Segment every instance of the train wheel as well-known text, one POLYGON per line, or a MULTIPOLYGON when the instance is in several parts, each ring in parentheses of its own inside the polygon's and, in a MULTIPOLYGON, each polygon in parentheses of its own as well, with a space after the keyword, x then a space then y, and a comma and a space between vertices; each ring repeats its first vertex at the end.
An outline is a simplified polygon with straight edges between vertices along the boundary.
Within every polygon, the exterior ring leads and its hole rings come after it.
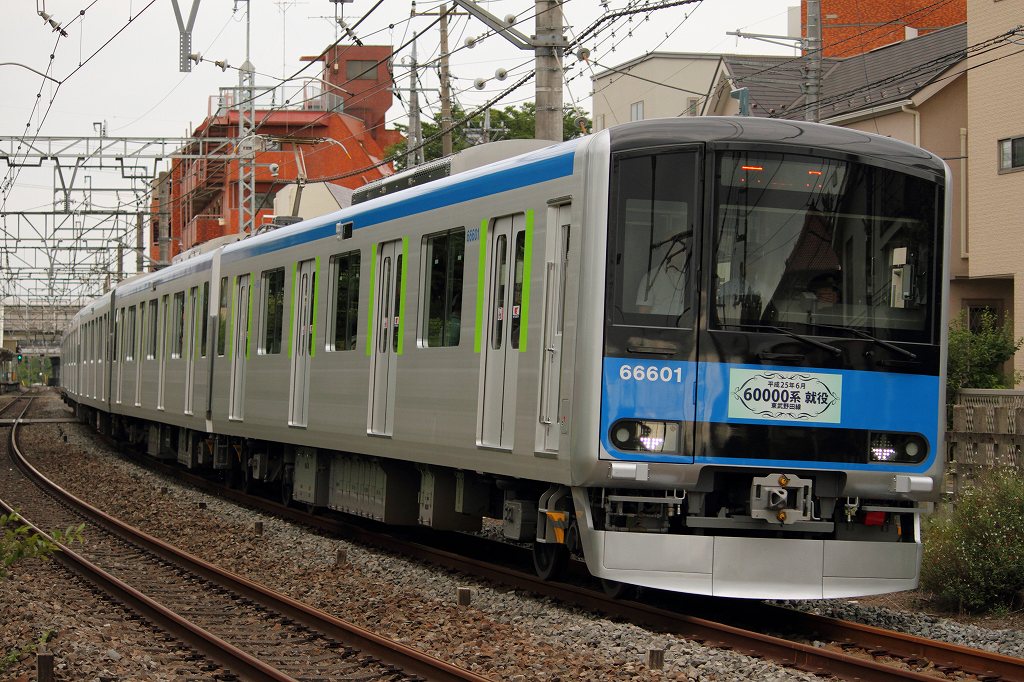
POLYGON ((533 546, 533 557, 535 570, 539 578, 546 581, 559 579, 564 574, 568 564, 569 554, 568 550, 564 544, 544 543, 535 542, 533 546))
POLYGON ((640 594, 641 588, 635 585, 601 578, 601 581, 603 589, 606 595, 613 599, 630 600, 634 600, 638 598, 640 594))
POLYGON ((285 506, 291 506, 292 502, 293 482, 290 476, 285 476, 281 478, 280 489, 280 501, 285 506))
POLYGON ((243 466, 241 473, 241 480, 240 487, 241 491, 247 494, 252 492, 254 480, 252 474, 252 470, 247 461, 243 466))

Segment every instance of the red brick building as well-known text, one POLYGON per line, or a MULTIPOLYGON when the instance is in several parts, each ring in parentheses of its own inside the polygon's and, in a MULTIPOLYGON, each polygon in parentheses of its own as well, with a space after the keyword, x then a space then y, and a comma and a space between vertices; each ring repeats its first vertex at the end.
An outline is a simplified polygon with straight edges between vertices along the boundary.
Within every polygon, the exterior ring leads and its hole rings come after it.
MULTIPOLYGON (((273 196, 284 186, 302 177, 311 182, 356 173, 329 181, 353 189, 394 172, 390 164, 379 166, 386 147, 403 139, 397 131, 384 128, 385 115, 392 102, 389 46, 349 46, 332 49, 322 74, 286 105, 266 109, 258 99, 255 115, 256 133, 256 226, 262 224, 273 211, 273 196)), ((168 237, 166 260, 199 244, 218 237, 239 232, 240 216, 238 199, 239 161, 228 158, 236 152, 231 145, 211 145, 208 140, 219 138, 238 138, 238 116, 233 89, 225 89, 219 97, 211 97, 207 117, 194 131, 189 151, 203 157, 176 161, 169 173, 161 175, 170 181, 166 187, 155 184, 150 254, 154 262, 161 261, 161 235, 168 237), (161 212, 161 197, 167 204, 161 212)))
MULTIPOLYGON (((848 57, 901 41, 914 35, 922 35, 934 30, 962 23, 967 20, 966 0, 953 0, 943 3, 937 3, 933 0, 821 0, 823 57, 848 57)), ((801 0, 801 13, 803 34, 806 38, 806 0, 801 0)))

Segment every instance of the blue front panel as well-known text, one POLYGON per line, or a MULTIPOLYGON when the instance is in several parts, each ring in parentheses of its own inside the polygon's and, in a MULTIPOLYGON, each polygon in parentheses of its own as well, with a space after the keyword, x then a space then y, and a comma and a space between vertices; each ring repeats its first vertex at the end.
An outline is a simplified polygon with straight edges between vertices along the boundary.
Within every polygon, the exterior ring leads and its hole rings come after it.
POLYGON ((679 463, 686 462, 732 465, 798 467, 808 469, 843 469, 918 473, 927 470, 936 458, 940 382, 937 376, 809 368, 782 368, 774 366, 639 360, 605 357, 603 366, 601 440, 604 451, 615 459, 679 463), (613 448, 608 431, 617 420, 631 418, 759 425, 798 426, 808 428, 870 430, 921 434, 929 442, 929 456, 917 465, 782 460, 758 458, 758 442, 749 443, 750 457, 691 457, 693 444, 688 442, 683 449, 687 456, 625 452, 613 448), (794 390, 801 394, 790 403, 757 404, 754 412, 742 403, 748 376, 778 376, 787 381, 772 385, 790 386, 795 375, 805 378, 794 390))
POLYGON ((618 451, 611 443, 609 435, 611 425, 621 418, 649 419, 684 422, 696 421, 696 407, 694 402, 697 374, 697 363, 683 361, 635 360, 628 358, 604 357, 602 397, 601 441, 604 451, 619 459, 683 463, 693 462, 692 443, 683 444, 683 454, 672 455, 618 451))

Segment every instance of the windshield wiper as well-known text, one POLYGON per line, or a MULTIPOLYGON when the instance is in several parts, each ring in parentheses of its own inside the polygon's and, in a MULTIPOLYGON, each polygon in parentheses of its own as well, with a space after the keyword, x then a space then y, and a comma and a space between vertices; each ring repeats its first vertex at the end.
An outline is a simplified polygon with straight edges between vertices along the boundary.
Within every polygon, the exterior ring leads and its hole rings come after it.
POLYGON ((873 336, 859 329, 852 327, 846 327, 815 323, 815 326, 831 329, 848 331, 859 337, 873 342, 887 349, 903 355, 911 359, 918 359, 915 353, 873 336))
POLYGON ((842 354, 842 350, 836 347, 795 332, 786 328, 760 323, 754 324, 744 324, 728 325, 742 328, 765 329, 771 330, 788 336, 810 345, 826 350, 837 356, 842 354))

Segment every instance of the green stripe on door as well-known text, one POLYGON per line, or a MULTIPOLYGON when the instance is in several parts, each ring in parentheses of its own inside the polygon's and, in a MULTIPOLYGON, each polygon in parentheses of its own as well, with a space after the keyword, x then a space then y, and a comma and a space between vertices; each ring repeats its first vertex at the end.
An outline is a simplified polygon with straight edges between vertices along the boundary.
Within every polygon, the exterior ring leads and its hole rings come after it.
POLYGON ((234 357, 233 348, 234 343, 233 328, 235 325, 235 317, 237 314, 237 283, 238 277, 236 276, 231 279, 231 297, 232 307, 226 323, 226 332, 228 344, 228 357, 234 357))
POLYGON ((525 214, 525 239, 523 277, 519 338, 519 352, 525 352, 527 348, 527 341, 529 321, 529 309, 531 285, 531 269, 534 223, 534 211, 528 210, 525 214))
POLYGON ((403 355, 405 328, 403 321, 406 310, 406 294, 408 282, 408 264, 409 260, 408 251, 408 237, 403 237, 402 242, 402 260, 401 285, 399 306, 398 327, 398 338, 397 355, 403 355))
POLYGON ((487 231, 488 219, 484 219, 481 223, 479 238, 478 275, 476 302, 476 312, 474 342, 474 352, 479 354, 481 350, 482 328, 484 319, 485 287, 486 257, 487 231))
POLYGON ((374 303, 375 289, 376 277, 375 277, 377 258, 377 244, 371 244, 370 283, 367 311, 366 346, 366 356, 371 356, 373 351, 373 335, 374 303))

